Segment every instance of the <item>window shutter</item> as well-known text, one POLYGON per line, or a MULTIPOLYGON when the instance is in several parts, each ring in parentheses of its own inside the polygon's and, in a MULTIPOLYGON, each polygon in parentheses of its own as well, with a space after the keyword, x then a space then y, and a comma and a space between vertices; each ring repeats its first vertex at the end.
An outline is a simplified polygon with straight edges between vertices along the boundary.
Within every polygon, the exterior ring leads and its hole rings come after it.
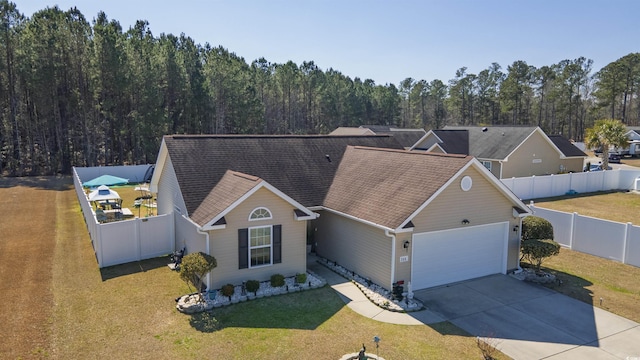
POLYGON ((274 225, 273 228, 273 263, 275 264, 280 263, 282 262, 281 253, 281 225, 274 225))
POLYGON ((248 248, 249 250, 248 241, 248 227, 243 229, 238 229, 238 247, 239 265, 239 269, 243 269, 248 268, 248 248))

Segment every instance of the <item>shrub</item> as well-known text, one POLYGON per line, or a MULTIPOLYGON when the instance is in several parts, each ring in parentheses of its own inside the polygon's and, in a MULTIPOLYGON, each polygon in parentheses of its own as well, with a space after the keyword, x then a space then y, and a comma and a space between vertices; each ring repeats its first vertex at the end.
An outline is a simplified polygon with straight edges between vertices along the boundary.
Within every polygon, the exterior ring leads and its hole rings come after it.
POLYGON ((223 295, 228 297, 231 298, 231 297, 234 293, 235 289, 234 285, 230 284, 225 284, 227 285, 222 286, 221 291, 223 295))
POLYGON ((285 285, 285 279, 283 275, 279 274, 273 274, 270 279, 270 283, 272 287, 281 287, 285 285))
POLYGON ((545 219, 539 217, 533 216, 529 216, 524 218, 522 222, 522 241, 529 240, 554 239, 553 228, 552 224, 545 219))
POLYGON ((541 240, 533 239, 522 241, 521 246, 522 257, 528 262, 533 265, 539 270, 544 259, 559 254, 560 246, 558 243, 550 239, 543 239, 541 240))
POLYGON ((255 296, 260 287, 260 282, 257 280, 248 280, 246 283, 246 290, 254 293, 255 296))
POLYGON ((301 274, 296 274, 295 279, 296 283, 302 284, 300 283, 305 283, 307 279, 307 274, 305 273, 299 273, 301 274))
POLYGON ((193 285, 198 291, 198 301, 202 302, 203 300, 201 293, 203 286, 203 280, 206 274, 208 273, 217 266, 217 261, 213 256, 200 252, 189 254, 183 257, 180 269, 180 278, 189 285, 193 285))

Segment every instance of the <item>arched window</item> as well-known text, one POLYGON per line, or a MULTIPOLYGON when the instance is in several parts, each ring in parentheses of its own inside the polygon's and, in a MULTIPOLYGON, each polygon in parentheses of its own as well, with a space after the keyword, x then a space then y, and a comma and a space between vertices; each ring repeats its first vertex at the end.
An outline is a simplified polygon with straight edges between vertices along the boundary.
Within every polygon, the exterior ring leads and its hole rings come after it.
POLYGON ((259 220, 272 219, 272 216, 270 212, 267 208, 263 207, 258 207, 252 211, 249 217, 249 221, 259 220))

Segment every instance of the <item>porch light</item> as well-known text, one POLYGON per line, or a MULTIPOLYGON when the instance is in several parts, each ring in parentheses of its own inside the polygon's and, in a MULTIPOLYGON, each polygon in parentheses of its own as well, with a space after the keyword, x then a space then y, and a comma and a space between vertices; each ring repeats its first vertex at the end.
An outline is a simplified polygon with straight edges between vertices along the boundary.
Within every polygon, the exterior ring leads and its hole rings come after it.
POLYGON ((410 244, 411 243, 407 240, 406 239, 403 243, 403 247, 404 249, 408 249, 410 244))
POLYGON ((519 228, 519 225, 515 225, 512 230, 514 231, 512 232, 518 232, 519 228))

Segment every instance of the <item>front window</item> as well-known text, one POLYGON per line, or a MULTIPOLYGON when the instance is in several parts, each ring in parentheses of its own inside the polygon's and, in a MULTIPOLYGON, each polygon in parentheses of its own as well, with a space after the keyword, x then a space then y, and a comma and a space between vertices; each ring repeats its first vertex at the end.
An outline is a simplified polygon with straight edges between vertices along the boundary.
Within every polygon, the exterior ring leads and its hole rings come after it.
POLYGON ((492 165, 491 161, 482 161, 482 163, 490 172, 492 169, 492 165))
POLYGON ((249 240, 250 262, 250 266, 254 267, 271 264, 272 226, 266 226, 264 227, 255 227, 249 229, 249 240))

